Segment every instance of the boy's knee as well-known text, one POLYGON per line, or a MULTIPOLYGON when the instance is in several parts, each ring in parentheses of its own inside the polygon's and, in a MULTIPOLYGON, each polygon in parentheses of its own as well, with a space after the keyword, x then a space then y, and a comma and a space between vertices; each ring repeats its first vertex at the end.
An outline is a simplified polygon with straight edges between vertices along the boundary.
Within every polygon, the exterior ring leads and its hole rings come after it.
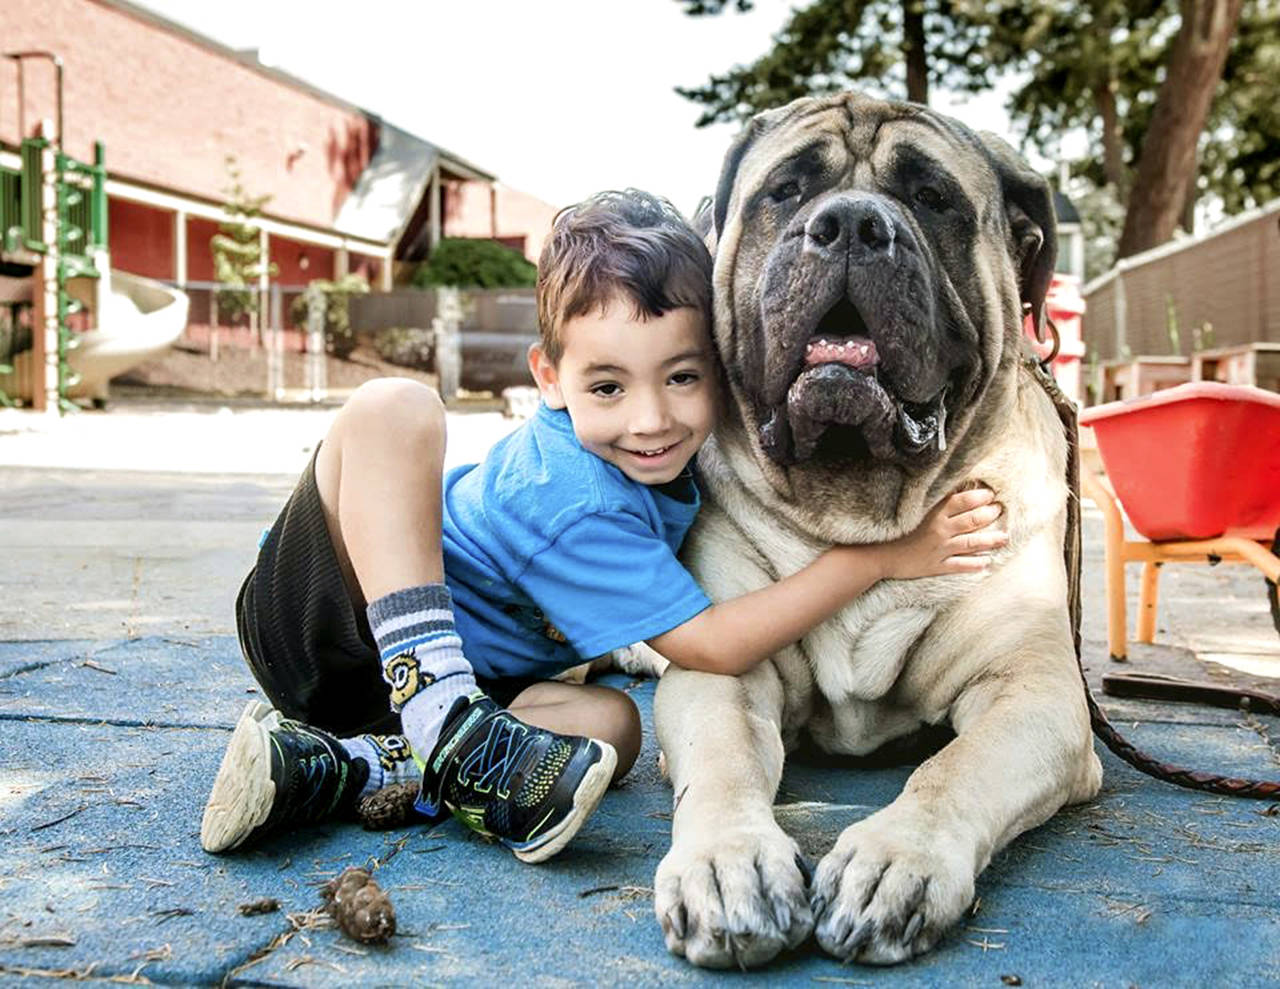
POLYGON ((642 744, 642 723, 640 713, 634 701, 625 692, 609 689, 605 715, 608 726, 607 738, 615 748, 618 760, 614 775, 614 781, 623 778, 637 760, 642 744))
POLYGON ((366 381, 353 392, 340 413, 344 432, 366 439, 375 436, 416 443, 443 441, 446 418, 444 405, 436 391, 423 383, 409 378, 385 377, 366 381))

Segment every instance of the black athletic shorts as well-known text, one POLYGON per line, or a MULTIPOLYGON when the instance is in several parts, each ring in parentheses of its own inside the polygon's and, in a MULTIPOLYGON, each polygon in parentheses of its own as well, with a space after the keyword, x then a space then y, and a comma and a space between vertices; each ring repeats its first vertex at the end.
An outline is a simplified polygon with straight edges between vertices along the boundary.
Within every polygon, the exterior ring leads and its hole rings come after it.
MULTIPOLYGON (((237 629, 242 650, 253 674, 270 702, 286 716, 346 737, 365 732, 398 733, 399 717, 391 710, 389 688, 382 678, 378 652, 363 608, 356 605, 347 588, 329 536, 315 479, 315 455, 261 545, 256 563, 243 582, 236 601, 237 629)), ((505 707, 535 679, 477 680, 481 689, 505 707)))

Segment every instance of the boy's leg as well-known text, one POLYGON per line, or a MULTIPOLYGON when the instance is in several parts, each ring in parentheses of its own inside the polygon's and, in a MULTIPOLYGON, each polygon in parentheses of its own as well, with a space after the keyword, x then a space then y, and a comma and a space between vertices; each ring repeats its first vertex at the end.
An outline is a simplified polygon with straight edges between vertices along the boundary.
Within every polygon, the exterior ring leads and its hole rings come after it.
POLYGON ((429 753, 454 702, 477 689, 454 627, 449 593, 445 587, 441 546, 443 465, 446 439, 446 415, 436 392, 408 379, 385 378, 368 382, 356 391, 336 417, 316 458, 316 484, 331 542, 355 608, 366 609, 393 709, 401 716, 403 731, 423 759, 429 753))
MULTIPOLYGON (((594 808, 612 773, 616 757, 611 746, 585 738, 567 738, 524 724, 475 691, 474 677, 460 650, 441 561, 441 492, 446 419, 439 398, 424 386, 402 379, 380 379, 360 387, 336 418, 315 460, 315 487, 329 537, 321 548, 337 560, 351 605, 359 612, 367 605, 369 621, 359 637, 377 640, 369 652, 369 673, 376 678, 379 666, 410 744, 428 764, 423 805, 432 812, 443 804, 476 829, 500 838, 526 861, 542 861, 563 847, 594 808)), ((373 763, 360 749, 361 738, 339 741, 302 725, 279 723, 274 712, 254 710, 242 716, 211 795, 203 833, 224 836, 204 846, 213 852, 314 817, 310 790, 316 765, 340 764, 329 776, 348 776, 343 760, 362 771, 373 763), (248 791, 246 778, 272 801, 250 817, 233 813, 236 793, 248 791), (281 757, 282 746, 291 757, 294 746, 307 762, 281 757)), ((338 794, 323 801, 326 814, 351 802, 352 795, 340 786, 338 794)))
MULTIPOLYGON (((366 600, 388 587, 409 587, 412 603, 449 601, 440 579, 440 491, 445 429, 443 408, 432 390, 403 379, 384 379, 362 386, 343 407, 266 540, 236 605, 240 635, 256 677, 273 704, 251 703, 238 720, 206 807, 201 839, 207 851, 220 851, 352 807, 356 797, 390 783, 422 777, 403 736, 367 734, 388 722, 401 727, 390 703, 374 633, 365 618, 366 600)), ((474 681, 449 619, 428 630, 445 673, 458 674, 435 706, 440 721, 456 697, 472 692, 474 681)), ((420 721, 431 705, 422 702, 415 707, 420 721)))
POLYGON ((316 481, 332 543, 355 603, 360 607, 396 590, 443 582, 441 490, 446 437, 445 410, 436 392, 408 379, 385 378, 371 381, 357 389, 336 417, 316 457, 316 481))
POLYGON ((518 694, 507 709, 523 722, 561 734, 592 737, 611 744, 617 753, 617 762, 613 776, 614 783, 623 778, 635 762, 642 744, 642 729, 639 711, 629 696, 620 690, 595 684, 573 684, 556 681, 545 681, 531 685, 518 694))

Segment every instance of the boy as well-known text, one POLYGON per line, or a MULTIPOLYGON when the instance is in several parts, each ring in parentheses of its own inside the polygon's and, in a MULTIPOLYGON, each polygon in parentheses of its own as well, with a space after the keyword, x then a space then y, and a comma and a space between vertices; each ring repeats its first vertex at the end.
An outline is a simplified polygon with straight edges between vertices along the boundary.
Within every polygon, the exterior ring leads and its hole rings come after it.
POLYGON ((213 853, 349 809, 360 796, 393 782, 421 780, 420 809, 431 816, 446 808, 470 827, 505 843, 522 861, 543 861, 565 846, 595 807, 610 781, 627 772, 640 749, 640 717, 630 697, 606 687, 551 682, 553 674, 613 649, 644 640, 678 665, 717 673, 740 674, 808 631, 879 579, 980 570, 1004 536, 987 528, 1000 513, 987 490, 955 495, 933 512, 918 531, 890 545, 835 547, 796 575, 736 600, 713 605, 675 557, 700 502, 689 464, 713 427, 719 377, 709 332, 711 259, 700 240, 669 203, 633 190, 601 194, 560 214, 540 258, 537 294, 541 341, 530 349, 530 366, 543 401, 535 417, 497 444, 482 463, 442 473, 446 417, 434 392, 413 382, 389 378, 364 384, 343 407, 264 543, 237 601, 238 630, 246 657, 272 705, 250 702, 234 731, 205 811, 201 844, 213 853))

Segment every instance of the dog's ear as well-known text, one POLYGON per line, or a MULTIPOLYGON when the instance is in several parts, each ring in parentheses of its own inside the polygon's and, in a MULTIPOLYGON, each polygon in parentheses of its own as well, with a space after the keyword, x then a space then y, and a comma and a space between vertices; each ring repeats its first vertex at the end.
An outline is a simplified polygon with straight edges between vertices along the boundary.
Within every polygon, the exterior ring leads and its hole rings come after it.
POLYGON ((756 115, 738 136, 725 155, 713 202, 714 236, 717 241, 722 232, 727 218, 728 206, 739 166, 746 152, 764 128, 763 115, 756 115))
POLYGON ((980 136, 1002 185, 1011 240, 1011 251, 1019 276, 1021 301, 1032 315, 1037 339, 1044 341, 1044 302, 1053 275, 1057 252, 1056 222, 1052 191, 1047 181, 1004 141, 995 135, 983 132, 980 136))
POLYGON ((710 253, 714 256, 717 238, 713 226, 714 222, 713 213, 714 199, 709 196, 704 196, 700 201, 691 220, 691 226, 707 247, 710 253))

